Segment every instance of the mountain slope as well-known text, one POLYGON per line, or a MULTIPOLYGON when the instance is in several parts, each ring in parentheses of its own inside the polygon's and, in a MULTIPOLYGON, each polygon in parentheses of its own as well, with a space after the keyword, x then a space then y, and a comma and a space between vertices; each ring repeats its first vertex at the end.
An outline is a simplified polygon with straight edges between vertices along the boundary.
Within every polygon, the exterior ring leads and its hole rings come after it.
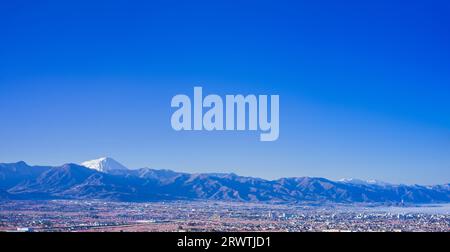
POLYGON ((38 177, 39 175, 48 170, 52 167, 30 166, 25 163, 26 162, 21 161, 20 162, 7 164, 7 163, 0 164, 0 191, 4 191, 17 184, 26 180, 32 180, 38 177))

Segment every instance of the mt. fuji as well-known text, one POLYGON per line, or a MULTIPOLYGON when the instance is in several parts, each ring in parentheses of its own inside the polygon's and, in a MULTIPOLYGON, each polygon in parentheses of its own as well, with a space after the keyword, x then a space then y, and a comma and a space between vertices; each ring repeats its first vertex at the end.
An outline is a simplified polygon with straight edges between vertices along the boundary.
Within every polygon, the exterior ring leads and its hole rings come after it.
POLYGON ((111 158, 105 157, 99 159, 83 162, 81 165, 88 168, 95 170, 100 172, 107 173, 115 171, 123 171, 128 170, 128 168, 111 158))

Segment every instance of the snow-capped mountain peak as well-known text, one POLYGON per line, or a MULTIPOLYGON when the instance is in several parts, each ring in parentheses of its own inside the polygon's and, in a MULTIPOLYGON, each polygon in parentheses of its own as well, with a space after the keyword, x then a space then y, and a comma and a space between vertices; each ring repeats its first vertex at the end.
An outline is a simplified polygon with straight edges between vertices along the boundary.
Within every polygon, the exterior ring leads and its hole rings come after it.
POLYGON ((111 158, 105 157, 99 159, 83 162, 81 165, 85 167, 106 173, 113 171, 122 170, 128 170, 128 168, 111 158))
POLYGON ((339 182, 356 185, 370 185, 387 186, 392 184, 384 182, 383 181, 375 180, 363 180, 351 178, 345 178, 338 181, 339 182))

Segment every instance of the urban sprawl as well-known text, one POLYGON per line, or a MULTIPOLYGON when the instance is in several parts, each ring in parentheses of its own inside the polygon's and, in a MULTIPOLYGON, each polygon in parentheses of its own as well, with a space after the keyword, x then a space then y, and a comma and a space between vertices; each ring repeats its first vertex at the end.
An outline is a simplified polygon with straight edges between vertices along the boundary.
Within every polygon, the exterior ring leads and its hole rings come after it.
POLYGON ((383 206, 329 205, 285 204, 268 204, 238 203, 202 201, 186 201, 143 203, 106 202, 102 201, 71 201, 60 200, 56 201, 2 201, 0 205, 0 232, 108 232, 237 232, 245 231, 294 232, 416 232, 420 231, 435 232, 450 232, 450 212, 428 211, 420 212, 416 206, 412 212, 408 207, 397 206, 392 208, 383 206))

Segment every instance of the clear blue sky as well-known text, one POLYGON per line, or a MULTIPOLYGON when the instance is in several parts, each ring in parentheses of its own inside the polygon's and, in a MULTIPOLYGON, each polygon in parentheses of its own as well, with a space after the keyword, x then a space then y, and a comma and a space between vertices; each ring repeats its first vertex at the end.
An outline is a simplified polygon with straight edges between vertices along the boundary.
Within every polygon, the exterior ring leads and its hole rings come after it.
POLYGON ((150 167, 192 172, 234 172, 239 174, 269 178, 296 176, 317 176, 335 179, 350 177, 385 180, 391 182, 431 184, 450 182, 450 1, 415 1, 378 0, 374 1, 216 1, 79 1, 1 1, 0 13, 0 162, 26 161, 32 164, 46 164, 57 165, 68 162, 78 162, 103 156, 110 156, 130 167, 150 167), (205 93, 228 94, 279 94, 281 104, 280 139, 275 142, 260 142, 258 132, 174 132, 170 124, 170 98, 179 93, 191 94, 194 86, 203 86, 205 93))

